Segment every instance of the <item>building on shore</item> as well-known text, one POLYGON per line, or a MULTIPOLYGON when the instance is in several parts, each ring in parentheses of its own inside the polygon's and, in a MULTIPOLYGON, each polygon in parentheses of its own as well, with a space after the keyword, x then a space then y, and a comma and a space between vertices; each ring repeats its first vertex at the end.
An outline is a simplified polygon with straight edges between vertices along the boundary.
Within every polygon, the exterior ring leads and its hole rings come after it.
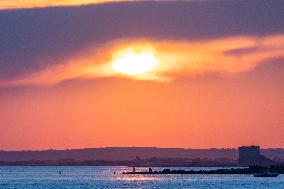
POLYGON ((242 166, 270 166, 274 164, 274 162, 270 159, 260 154, 260 148, 261 147, 252 145, 253 146, 245 146, 239 147, 239 165, 242 166))

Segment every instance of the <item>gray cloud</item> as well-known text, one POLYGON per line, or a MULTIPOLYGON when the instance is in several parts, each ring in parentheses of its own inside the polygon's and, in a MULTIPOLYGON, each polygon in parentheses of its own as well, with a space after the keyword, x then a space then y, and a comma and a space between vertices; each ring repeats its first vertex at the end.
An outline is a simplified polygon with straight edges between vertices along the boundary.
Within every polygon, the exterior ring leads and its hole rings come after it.
POLYGON ((127 2, 103 4, 88 6, 14 10, 6 10, 0 11, 0 78, 14 78, 24 73, 28 73, 43 68, 52 64, 57 64, 62 59, 70 54, 83 52, 91 46, 99 46, 107 42, 118 39, 127 38, 144 38, 163 39, 186 40, 205 40, 238 35, 261 36, 284 33, 284 1, 272 0, 268 1, 260 0, 255 0, 247 1, 243 0, 233 1, 229 0, 227 1, 200 1, 178 2, 127 2))

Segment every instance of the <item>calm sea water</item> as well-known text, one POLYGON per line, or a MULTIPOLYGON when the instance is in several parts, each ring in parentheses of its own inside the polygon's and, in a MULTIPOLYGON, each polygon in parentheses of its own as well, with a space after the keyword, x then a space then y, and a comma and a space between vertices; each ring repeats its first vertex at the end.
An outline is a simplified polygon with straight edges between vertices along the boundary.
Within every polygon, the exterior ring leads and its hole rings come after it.
MULTIPOLYGON (((51 189, 64 188, 68 189, 79 188, 85 189, 92 188, 231 188, 275 188, 284 189, 284 175, 280 175, 275 178, 256 178, 251 175, 122 175, 121 171, 131 170, 131 168, 125 167, 118 167, 114 166, 108 167, 86 167, 82 166, 74 167, 73 166, 67 167, 59 167, 55 166, 51 167, 38 166, 32 167, 5 167, 0 167, 0 188, 6 189, 31 189, 46 188, 51 189)), ((213 169, 211 168, 181 168, 184 169, 213 169)), ((136 168, 137 171, 146 168, 136 168)), ((164 168, 154 168, 156 171, 164 168)))

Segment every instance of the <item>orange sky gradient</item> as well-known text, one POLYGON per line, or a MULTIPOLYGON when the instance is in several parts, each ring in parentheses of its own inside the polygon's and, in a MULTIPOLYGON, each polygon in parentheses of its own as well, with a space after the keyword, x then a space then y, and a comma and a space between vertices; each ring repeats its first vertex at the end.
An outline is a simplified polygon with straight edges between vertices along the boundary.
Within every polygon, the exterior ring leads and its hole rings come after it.
POLYGON ((5 116, 1 117, 1 125, 5 125, 5 132, 1 132, 1 146, 5 149, 47 149, 54 148, 58 149, 112 146, 148 146, 171 147, 201 148, 216 147, 235 147, 248 144, 257 144, 263 147, 283 147, 283 89, 276 89, 270 76, 257 78, 261 83, 254 83, 255 78, 245 76, 222 79, 211 77, 201 79, 181 80, 168 83, 160 83, 148 81, 117 79, 104 79, 87 83, 69 83, 61 84, 56 87, 45 87, 34 90, 24 90, 15 94, 7 93, 1 96, 1 103, 0 114, 5 116))

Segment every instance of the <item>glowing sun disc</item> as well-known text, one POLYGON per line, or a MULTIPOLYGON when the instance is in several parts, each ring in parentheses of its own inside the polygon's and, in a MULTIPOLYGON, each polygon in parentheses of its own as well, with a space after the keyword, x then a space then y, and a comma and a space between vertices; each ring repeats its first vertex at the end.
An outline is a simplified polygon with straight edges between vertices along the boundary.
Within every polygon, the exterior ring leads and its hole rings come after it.
POLYGON ((114 70, 120 73, 130 75, 138 75, 143 74, 152 70, 156 67, 159 63, 155 56, 154 57, 154 53, 150 51, 146 51, 136 52, 132 50, 128 50, 126 51, 121 53, 116 56, 113 61, 112 66, 113 70, 114 70))

